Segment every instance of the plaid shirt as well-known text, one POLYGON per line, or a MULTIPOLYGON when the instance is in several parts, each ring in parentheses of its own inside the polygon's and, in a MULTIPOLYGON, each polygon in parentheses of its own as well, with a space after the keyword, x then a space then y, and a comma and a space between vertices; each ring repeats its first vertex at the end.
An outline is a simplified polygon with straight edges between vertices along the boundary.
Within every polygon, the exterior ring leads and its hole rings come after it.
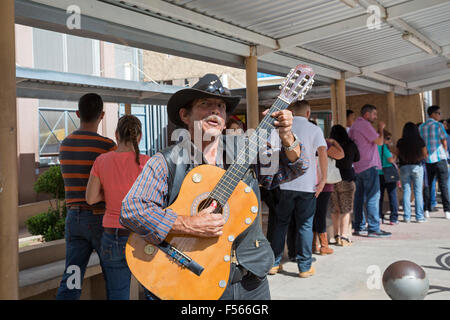
POLYGON ((447 152, 442 144, 441 140, 447 140, 447 134, 443 125, 443 124, 433 119, 429 119, 419 127, 420 134, 425 142, 427 148, 428 154, 426 161, 428 163, 434 163, 448 159, 447 152))
MULTIPOLYGON (((177 217, 176 213, 169 209, 164 209, 168 198, 168 169, 166 161, 161 153, 156 153, 146 164, 130 190, 123 200, 122 203, 120 222, 123 226, 140 235, 148 242, 154 244, 158 244, 162 242, 170 231, 177 217)), ((270 175, 267 175, 266 166, 259 163, 256 164, 258 179, 259 183, 265 188, 270 189, 277 187, 281 183, 292 180, 305 173, 308 167, 308 162, 303 158, 304 152, 303 145, 300 144, 301 150, 301 155, 299 159, 292 163, 288 161, 286 154, 279 149, 269 147, 266 152, 273 155, 279 151, 279 165, 277 170, 270 175)), ((222 166, 218 162, 217 166, 222 166)))

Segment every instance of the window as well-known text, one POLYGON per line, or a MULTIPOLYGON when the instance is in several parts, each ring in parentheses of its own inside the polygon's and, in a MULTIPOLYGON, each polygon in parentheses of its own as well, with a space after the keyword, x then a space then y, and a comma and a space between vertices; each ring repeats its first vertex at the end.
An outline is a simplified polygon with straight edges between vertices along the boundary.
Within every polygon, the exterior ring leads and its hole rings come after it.
POLYGON ((34 68, 63 72, 67 72, 90 75, 100 75, 100 56, 99 41, 45 30, 36 28, 33 28, 33 63, 34 68))
MULTIPOLYGON (((131 104, 131 114, 138 117, 142 125, 142 138, 139 145, 140 152, 152 156, 157 152, 167 147, 168 144, 167 129, 168 124, 167 109, 166 105, 139 105, 131 104)), ((119 108, 119 118, 125 114, 125 107, 122 103, 119 108)))
POLYGON ((38 112, 39 116, 39 155, 41 164, 58 164, 59 149, 61 141, 80 126, 79 119, 76 115, 76 109, 67 109, 69 110, 46 108, 39 108, 38 112))
POLYGON ((314 119, 317 123, 317 125, 321 128, 323 132, 325 137, 328 137, 331 131, 332 121, 332 115, 331 111, 312 111, 311 114, 311 119, 314 119))

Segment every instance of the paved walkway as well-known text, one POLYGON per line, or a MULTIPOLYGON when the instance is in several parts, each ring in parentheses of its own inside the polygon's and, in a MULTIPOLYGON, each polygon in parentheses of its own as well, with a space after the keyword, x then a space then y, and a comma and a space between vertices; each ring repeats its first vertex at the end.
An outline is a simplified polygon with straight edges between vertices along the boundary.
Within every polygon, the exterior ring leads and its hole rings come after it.
MULTIPOLYGON (((383 225, 382 229, 393 233, 392 238, 376 239, 364 237, 353 237, 354 244, 349 247, 339 247, 332 245, 335 250, 334 254, 327 256, 314 255, 317 260, 314 264, 317 275, 303 279, 298 277, 298 269, 296 263, 290 262, 285 258, 282 273, 269 277, 272 299, 319 300, 323 299, 342 300, 368 299, 373 300, 390 299, 384 291, 381 280, 384 271, 391 263, 401 260, 408 260, 416 263, 424 269, 430 281, 430 289, 425 299, 450 300, 450 220, 445 219, 442 207, 438 207, 440 211, 432 213, 428 222, 419 224, 414 222, 408 224, 401 222, 397 226, 383 225)), ((404 219, 401 211, 400 220, 404 219)))

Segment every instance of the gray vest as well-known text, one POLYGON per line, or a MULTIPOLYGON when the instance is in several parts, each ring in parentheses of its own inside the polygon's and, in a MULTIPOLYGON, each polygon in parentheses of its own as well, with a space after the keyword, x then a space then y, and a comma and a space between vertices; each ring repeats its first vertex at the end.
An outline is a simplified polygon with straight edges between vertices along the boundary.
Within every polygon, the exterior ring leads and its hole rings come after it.
MULTIPOLYGON (((254 166, 250 166, 242 180, 252 188, 258 200, 258 205, 259 211, 257 217, 251 225, 240 235, 236 238, 233 244, 233 250, 235 250, 238 263, 247 270, 259 277, 264 277, 273 265, 274 261, 274 256, 270 244, 262 232, 261 223, 261 201, 259 189, 259 184, 256 175, 254 166)), ((182 158, 182 148, 176 148, 172 146, 161 151, 166 161, 168 168, 168 197, 166 207, 172 204, 175 200, 180 190, 181 185, 187 173, 196 166, 193 162, 186 164, 181 161, 177 163, 171 160, 182 158)), ((225 162, 224 166, 226 170, 228 166, 225 162)))

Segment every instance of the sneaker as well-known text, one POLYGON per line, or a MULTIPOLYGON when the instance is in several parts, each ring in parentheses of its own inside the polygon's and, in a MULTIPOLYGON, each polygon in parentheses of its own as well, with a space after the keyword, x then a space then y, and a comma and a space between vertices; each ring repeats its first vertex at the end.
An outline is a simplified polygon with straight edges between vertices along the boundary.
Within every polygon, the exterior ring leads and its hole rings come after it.
POLYGON ((356 229, 353 233, 353 235, 358 236, 367 236, 367 231, 362 230, 358 231, 356 229))
POLYGON ((282 270, 282 266, 281 264, 277 266, 273 266, 268 273, 270 275, 274 275, 278 273, 278 272, 282 270))
POLYGON ((431 207, 431 212, 438 212, 438 208, 437 210, 436 206, 432 206, 434 207, 431 207))
POLYGON ((410 223, 410 219, 406 219, 406 218, 402 221, 405 223, 410 223))
POLYGON ((315 270, 314 267, 311 266, 311 267, 308 271, 302 272, 299 273, 299 277, 302 278, 306 278, 311 276, 315 274, 315 270))
POLYGON ((450 220, 450 212, 446 211, 445 214, 445 218, 450 220))
POLYGON ((430 214, 428 210, 427 209, 424 213, 425 218, 430 218, 430 214))
POLYGON ((397 221, 393 221, 389 222, 389 225, 397 225, 400 223, 397 221))
POLYGON ((389 237, 393 234, 392 233, 381 230, 377 232, 370 232, 368 233, 368 237, 377 238, 382 238, 389 237))
POLYGON ((428 222, 428 220, 424 219, 420 219, 415 222, 420 223, 428 222))

